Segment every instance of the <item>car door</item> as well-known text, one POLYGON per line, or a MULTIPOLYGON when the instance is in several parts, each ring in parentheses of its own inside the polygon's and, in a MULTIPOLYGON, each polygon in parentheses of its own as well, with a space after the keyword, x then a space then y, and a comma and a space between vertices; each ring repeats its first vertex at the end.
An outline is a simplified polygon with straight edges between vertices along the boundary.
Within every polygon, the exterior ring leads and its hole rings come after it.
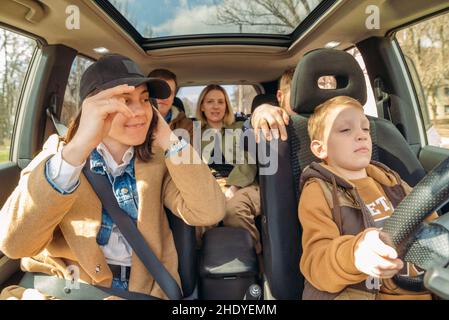
MULTIPOLYGON (((77 53, 74 49, 59 44, 51 45, 47 44, 46 40, 11 27, 0 27, 0 182, 0 209, 18 183, 21 170, 26 167, 41 149, 43 144, 48 136, 56 131, 49 115, 53 114, 56 118, 60 118, 64 103, 70 103, 69 99, 65 101, 64 97, 66 91, 74 91, 71 85, 67 85, 72 66, 77 53)), ((14 281, 11 277, 18 269, 18 261, 12 261, 0 252, 0 288, 14 281)), ((77 79, 83 68, 75 64, 77 79)), ((68 120, 72 114, 69 112, 65 116, 68 120)))
MULTIPOLYGON (((33 38, 8 28, 0 26, 0 182, 0 208, 14 189, 19 179, 20 169, 18 158, 18 131, 21 124, 21 117, 26 106, 27 97, 34 62, 39 50, 38 42, 33 38)), ((0 285, 12 275, 18 269, 18 261, 11 260, 5 256, 0 251, 0 285)))

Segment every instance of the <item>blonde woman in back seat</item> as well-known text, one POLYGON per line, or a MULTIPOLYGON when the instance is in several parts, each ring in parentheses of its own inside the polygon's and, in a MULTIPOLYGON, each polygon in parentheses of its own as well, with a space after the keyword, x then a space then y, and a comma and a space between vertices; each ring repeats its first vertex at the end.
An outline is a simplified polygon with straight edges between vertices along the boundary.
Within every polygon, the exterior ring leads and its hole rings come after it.
MULTIPOLYGON (((222 86, 212 84, 207 86, 201 93, 198 100, 196 118, 201 121, 202 135, 201 147, 203 160, 207 163, 226 197, 226 215, 223 221, 224 226, 239 227, 247 229, 253 239, 256 252, 260 254, 262 250, 260 242, 260 235, 253 220, 260 214, 260 202, 259 187, 257 181, 257 165, 253 162, 249 161, 246 152, 243 164, 238 164, 238 133, 231 138, 226 139, 226 131, 236 133, 235 130, 241 130, 243 122, 236 122, 228 95, 222 86), (216 135, 221 140, 218 144, 212 137, 216 135), (232 140, 233 146, 225 144, 232 140), (213 144, 214 148, 207 148, 213 144)), ((200 237, 204 229, 197 235, 200 237)))

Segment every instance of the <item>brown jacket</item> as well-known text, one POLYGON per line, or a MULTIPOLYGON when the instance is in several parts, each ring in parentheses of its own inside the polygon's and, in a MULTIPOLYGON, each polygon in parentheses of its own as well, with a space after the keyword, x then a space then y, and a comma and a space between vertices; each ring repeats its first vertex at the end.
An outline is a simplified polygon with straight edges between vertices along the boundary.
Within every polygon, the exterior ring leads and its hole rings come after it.
POLYGON ((191 145, 193 142, 193 123, 191 119, 187 118, 184 112, 177 110, 179 109, 173 106, 171 109, 172 111, 172 119, 169 124, 171 130, 179 129, 183 129, 187 131, 189 135, 191 145))
MULTIPOLYGON (((302 240, 303 252, 300 264, 301 270, 306 280, 303 295, 303 299, 334 299, 341 295, 348 288, 366 292, 366 296, 376 297, 377 291, 368 289, 365 283, 368 276, 356 269, 354 261, 354 251, 359 241, 364 235, 367 229, 375 227, 373 218, 357 191, 352 183, 341 177, 328 166, 324 164, 312 163, 301 175, 300 187, 302 191, 299 207, 299 217, 303 230, 302 240)), ((392 206, 396 207, 399 203, 411 189, 399 176, 396 172, 379 163, 373 161, 367 168, 367 174, 381 185, 392 206)), ((399 296, 403 299, 431 298, 429 294, 411 292, 397 288, 387 291, 389 294, 399 296)), ((389 299, 388 294, 378 294, 376 298, 389 299)), ((390 279, 383 283, 391 288, 393 284, 390 279)))
MULTIPOLYGON (((84 175, 80 175, 80 186, 71 194, 63 195, 53 189, 46 179, 44 171, 46 162, 63 144, 56 135, 52 135, 45 144, 42 152, 22 171, 19 183, 0 211, 0 249, 4 254, 13 259, 22 258, 21 264, 22 270, 56 275, 62 278, 71 279, 66 268, 70 265, 78 266, 80 270, 80 280, 92 284, 110 287, 112 280, 112 275, 101 249, 95 240, 101 225, 101 204, 84 175)), ((178 259, 172 233, 164 209, 164 205, 189 225, 207 226, 219 222, 225 215, 225 199, 208 166, 202 163, 193 165, 181 164, 176 165, 164 156, 162 149, 155 148, 153 158, 148 163, 136 159, 135 172, 139 201, 137 227, 156 255, 180 284, 178 265, 178 259)), ((166 298, 163 292, 137 257, 133 255, 129 286, 129 290, 166 298)), ((7 288, 2 292, 2 297, 8 297, 7 288)), ((10 288, 17 291, 17 287, 10 288)))

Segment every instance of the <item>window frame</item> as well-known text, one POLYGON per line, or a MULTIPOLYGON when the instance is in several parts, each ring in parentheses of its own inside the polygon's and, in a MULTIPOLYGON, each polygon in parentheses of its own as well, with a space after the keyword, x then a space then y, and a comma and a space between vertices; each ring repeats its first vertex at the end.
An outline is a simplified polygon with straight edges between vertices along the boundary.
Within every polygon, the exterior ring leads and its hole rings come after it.
MULTIPOLYGON (((449 9, 447 8, 418 18, 412 21, 394 28, 387 33, 387 36, 391 39, 395 55, 400 64, 401 69, 405 71, 403 74, 410 94, 415 115, 416 115, 420 139, 422 147, 429 146, 446 150, 448 149, 438 146, 430 145, 424 117, 423 110, 428 107, 426 101, 420 101, 418 90, 420 90, 425 95, 422 85, 421 79, 415 68, 414 72, 416 73, 419 83, 416 83, 413 76, 407 61, 408 58, 414 65, 414 63, 403 51, 397 37, 397 33, 407 28, 413 27, 413 26, 438 17, 445 14, 449 14, 449 9)), ((424 96, 424 100, 426 100, 426 96, 424 96)))
MULTIPOLYGON (((8 161, 0 163, 0 170, 5 170, 17 166, 17 153, 19 140, 17 137, 22 121, 24 110, 24 105, 26 104, 32 84, 33 74, 38 64, 37 60, 42 46, 44 42, 42 39, 32 34, 3 23, 0 23, 0 28, 35 41, 35 45, 21 85, 20 91, 17 100, 17 104, 14 119, 12 126, 11 141, 8 158, 8 161)), ((5 256, 0 250, 0 273, 3 271, 2 268, 7 265, 10 270, 12 264, 11 260, 5 257, 5 256)), ((0 274, 0 278, 1 278, 4 274, 0 274)), ((0 280, 0 284, 3 282, 0 280)))
POLYGON ((9 165, 17 163, 17 156, 18 144, 17 133, 22 122, 24 106, 24 101, 28 100, 28 95, 32 85, 33 73, 37 65, 37 58, 42 46, 45 42, 43 39, 31 33, 19 29, 3 23, 0 23, 0 28, 35 41, 36 44, 31 55, 30 61, 24 76, 18 97, 14 120, 12 124, 12 128, 11 141, 8 160, 0 164, 1 165, 9 165))
POLYGON ((323 0, 291 33, 286 35, 266 34, 240 34, 231 33, 203 34, 179 36, 172 36, 153 38, 144 38, 138 30, 107 0, 94 0, 94 3, 134 40, 143 50, 148 51, 160 49, 183 47, 195 45, 196 46, 221 45, 245 45, 272 46, 289 48, 293 44, 303 35, 318 21, 323 19, 335 8, 339 5, 339 0, 323 0))

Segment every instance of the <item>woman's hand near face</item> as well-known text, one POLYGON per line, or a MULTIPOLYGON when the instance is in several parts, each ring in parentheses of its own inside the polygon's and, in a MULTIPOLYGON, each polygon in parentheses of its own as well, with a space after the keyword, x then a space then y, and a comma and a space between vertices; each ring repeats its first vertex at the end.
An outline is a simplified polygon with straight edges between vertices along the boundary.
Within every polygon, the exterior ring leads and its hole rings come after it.
POLYGON ((63 150, 63 159, 72 165, 77 166, 81 165, 88 157, 94 148, 96 148, 109 133, 113 119, 119 113, 128 118, 135 116, 129 107, 126 104, 122 94, 130 93, 134 91, 135 87, 124 84, 105 90, 85 99, 82 104, 81 110, 81 116, 78 129, 75 135, 63 150))
POLYGON ((176 136, 172 131, 167 123, 160 113, 156 108, 153 108, 153 116, 157 116, 158 117, 158 121, 156 129, 154 135, 154 144, 162 148, 164 151, 167 150, 170 145, 179 140, 176 136))

